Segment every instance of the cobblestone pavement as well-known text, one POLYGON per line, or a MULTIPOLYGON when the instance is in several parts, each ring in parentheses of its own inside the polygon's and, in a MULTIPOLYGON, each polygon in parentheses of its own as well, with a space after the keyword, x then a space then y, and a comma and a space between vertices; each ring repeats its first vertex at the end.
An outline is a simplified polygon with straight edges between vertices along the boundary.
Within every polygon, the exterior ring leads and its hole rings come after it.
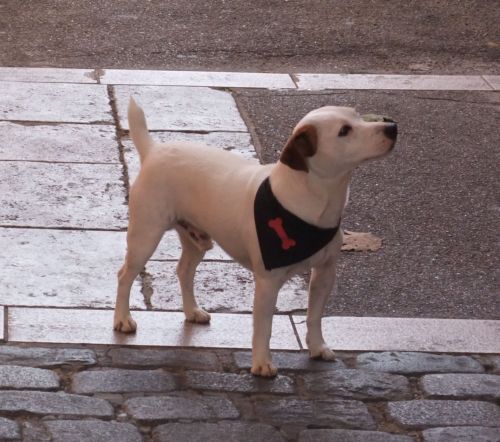
MULTIPOLYGON (((116 285, 115 275, 124 257, 128 186, 138 172, 138 159, 127 135, 126 103, 130 94, 136 95, 146 110, 156 138, 205 141, 258 162, 255 132, 231 88, 300 88, 300 77, 285 75, 163 73, 103 72, 96 70, 0 70, 0 331, 0 440, 46 441, 282 441, 500 441, 500 329, 498 320, 387 318, 328 317, 324 321, 327 340, 340 352, 335 364, 309 360, 304 350, 304 313, 307 303, 307 278, 298 275, 281 291, 274 321, 272 347, 280 375, 271 381, 249 375, 253 278, 216 246, 201 264, 197 288, 200 304, 213 312, 211 326, 184 325, 174 268, 181 249, 175 236, 168 234, 132 288, 131 306, 140 326, 136 335, 126 336, 112 332, 111 321, 116 285)), ((369 83, 367 87, 389 88, 391 81, 410 89, 431 87, 476 88, 489 95, 500 88, 499 76, 460 77, 444 79, 411 77, 375 77, 347 79, 369 83)), ((495 306, 486 302, 493 318, 495 306)), ((320 89, 326 78, 317 78, 320 89)))
POLYGON ((273 380, 259 379, 249 374, 250 356, 249 351, 167 349, 107 347, 89 348, 5 346, 0 348, 0 440, 47 441, 242 441, 417 441, 500 441, 500 359, 496 357, 462 356, 409 352, 341 353, 336 363, 310 361, 305 352, 274 352, 274 358, 280 368, 280 374, 273 380))

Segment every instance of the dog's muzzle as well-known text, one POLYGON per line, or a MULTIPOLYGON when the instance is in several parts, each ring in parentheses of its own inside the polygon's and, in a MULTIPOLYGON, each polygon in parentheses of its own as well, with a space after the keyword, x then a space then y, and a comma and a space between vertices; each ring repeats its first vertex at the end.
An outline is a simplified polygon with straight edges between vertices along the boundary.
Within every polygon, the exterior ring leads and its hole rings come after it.
POLYGON ((396 123, 392 122, 388 124, 387 124, 385 128, 384 129, 384 134, 390 139, 394 141, 396 140, 398 132, 397 125, 396 123))

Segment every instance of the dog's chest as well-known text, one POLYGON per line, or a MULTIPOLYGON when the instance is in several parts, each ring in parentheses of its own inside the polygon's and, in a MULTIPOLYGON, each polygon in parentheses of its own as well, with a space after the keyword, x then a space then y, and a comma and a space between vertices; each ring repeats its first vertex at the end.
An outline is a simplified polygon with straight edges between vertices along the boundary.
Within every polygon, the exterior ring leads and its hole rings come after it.
POLYGON ((265 269, 270 270, 293 265, 306 260, 327 246, 333 239, 339 230, 339 226, 332 228, 321 228, 310 224, 297 217, 282 206, 273 194, 268 177, 263 182, 256 193, 254 205, 254 216, 260 250, 265 269))

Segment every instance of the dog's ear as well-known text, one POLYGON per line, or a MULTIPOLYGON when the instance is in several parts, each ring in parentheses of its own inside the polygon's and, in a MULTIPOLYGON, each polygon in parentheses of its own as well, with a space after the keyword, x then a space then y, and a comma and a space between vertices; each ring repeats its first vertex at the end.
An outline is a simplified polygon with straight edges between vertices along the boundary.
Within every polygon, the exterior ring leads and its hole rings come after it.
POLYGON ((306 160, 307 157, 311 157, 317 152, 317 133, 315 127, 311 125, 305 125, 289 138, 281 154, 280 159, 281 162, 296 170, 308 172, 309 170, 306 160))

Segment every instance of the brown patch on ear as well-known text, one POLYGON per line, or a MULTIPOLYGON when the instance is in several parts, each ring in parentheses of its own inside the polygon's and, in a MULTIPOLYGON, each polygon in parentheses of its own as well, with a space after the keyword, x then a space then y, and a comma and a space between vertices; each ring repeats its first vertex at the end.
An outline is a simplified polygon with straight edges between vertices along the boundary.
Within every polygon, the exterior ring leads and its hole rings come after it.
POLYGON ((289 138, 281 154, 280 159, 281 162, 296 170, 308 172, 309 170, 306 160, 307 157, 311 157, 317 152, 317 133, 315 127, 311 125, 305 125, 298 131, 289 138))

